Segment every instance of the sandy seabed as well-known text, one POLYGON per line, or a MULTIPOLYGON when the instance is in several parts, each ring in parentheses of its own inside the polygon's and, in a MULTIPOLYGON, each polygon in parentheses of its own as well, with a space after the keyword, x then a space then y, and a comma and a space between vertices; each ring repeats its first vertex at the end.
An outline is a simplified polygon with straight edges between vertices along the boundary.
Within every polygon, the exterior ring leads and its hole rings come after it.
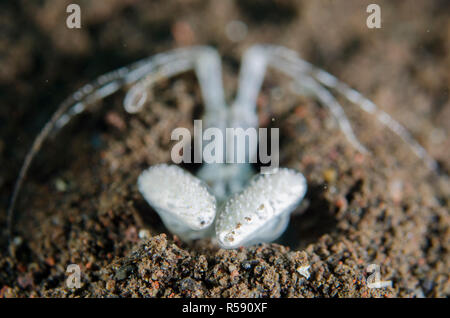
POLYGON ((306 60, 328 71, 365 95, 403 124, 439 163, 442 171, 439 175, 432 173, 414 155, 403 141, 355 106, 345 104, 345 109, 361 142, 371 151, 371 155, 361 155, 347 141, 326 109, 313 99, 291 95, 286 78, 269 70, 258 100, 260 126, 280 128, 280 165, 300 170, 307 177, 309 187, 303 204, 292 214, 289 229, 275 243, 224 251, 208 240, 186 244, 167 232, 157 215, 137 191, 136 180, 142 170, 153 164, 170 161, 170 133, 176 127, 192 127, 194 118, 200 118, 203 105, 195 75, 189 73, 158 83, 143 112, 132 116, 122 109, 123 91, 106 99, 76 119, 45 144, 32 167, 18 202, 15 228, 18 241, 15 259, 9 256, 5 231, 0 235, 0 296, 91 297, 103 296, 172 297, 446 297, 450 295, 449 219, 450 121, 450 9, 448 1, 378 1, 382 9, 382 29, 367 29, 366 22, 368 1, 185 1, 117 1, 82 2, 82 29, 70 30, 65 27, 67 1, 17 1, 0 4, 0 168, 0 227, 5 228, 5 215, 12 188, 25 155, 33 139, 60 102, 73 91, 99 75, 147 56, 182 46, 204 44, 215 46, 223 58, 224 82, 228 101, 232 100, 236 89, 240 59, 246 48, 255 43, 274 43, 296 50, 306 60), (232 42, 226 33, 226 25, 233 20, 244 21, 249 31, 242 41, 232 42), (376 289, 367 286, 369 264, 379 264, 381 280, 392 282, 392 287, 376 289), (73 290, 66 287, 66 269, 69 264, 79 264, 82 272, 81 288, 73 290))

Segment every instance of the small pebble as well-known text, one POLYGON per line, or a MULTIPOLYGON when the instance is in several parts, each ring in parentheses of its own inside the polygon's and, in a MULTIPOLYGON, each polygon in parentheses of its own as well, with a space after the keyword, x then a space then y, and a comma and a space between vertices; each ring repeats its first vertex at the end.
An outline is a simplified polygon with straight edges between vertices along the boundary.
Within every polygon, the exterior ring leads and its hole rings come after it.
POLYGON ((391 181, 389 185, 390 196, 395 203, 399 203, 402 199, 403 195, 403 184, 402 180, 398 179, 394 179, 396 180, 391 181))
POLYGON ((60 192, 65 192, 67 189, 67 185, 64 181, 63 179, 59 178, 58 177, 55 181, 55 186, 57 191, 60 192))
POLYGON ((326 182, 329 183, 334 183, 336 180, 337 175, 336 170, 332 169, 327 169, 323 171, 323 176, 326 182))
POLYGON ((140 229, 138 234, 139 238, 143 240, 145 239, 149 239, 151 236, 151 234, 149 230, 147 229, 140 229))
POLYGON ((124 131, 126 129, 126 125, 124 121, 118 113, 113 111, 111 111, 107 113, 105 119, 107 123, 116 128, 120 131, 124 131))
POLYGON ((115 281, 113 280, 109 280, 106 284, 106 289, 111 292, 114 291, 115 287, 115 281))

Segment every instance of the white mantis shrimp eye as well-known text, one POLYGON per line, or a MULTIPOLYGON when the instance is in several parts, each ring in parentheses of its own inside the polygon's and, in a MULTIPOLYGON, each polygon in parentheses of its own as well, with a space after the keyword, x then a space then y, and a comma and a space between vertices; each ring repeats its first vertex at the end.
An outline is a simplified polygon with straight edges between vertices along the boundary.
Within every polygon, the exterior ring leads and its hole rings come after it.
POLYGON ((141 193, 149 204, 153 207, 167 226, 174 231, 178 228, 188 228, 193 231, 198 231, 206 228, 212 224, 214 220, 216 211, 216 199, 209 191, 206 185, 202 181, 176 165, 159 164, 151 167, 141 173, 138 179, 138 188, 141 193))
POLYGON ((253 244, 256 242, 267 242, 276 239, 285 229, 289 220, 289 215, 302 200, 306 192, 307 186, 306 181, 303 175, 295 170, 284 168, 280 168, 277 172, 269 174, 260 174, 252 179, 247 187, 242 191, 234 195, 225 202, 220 208, 216 225, 216 233, 219 244, 224 248, 234 248, 253 244))

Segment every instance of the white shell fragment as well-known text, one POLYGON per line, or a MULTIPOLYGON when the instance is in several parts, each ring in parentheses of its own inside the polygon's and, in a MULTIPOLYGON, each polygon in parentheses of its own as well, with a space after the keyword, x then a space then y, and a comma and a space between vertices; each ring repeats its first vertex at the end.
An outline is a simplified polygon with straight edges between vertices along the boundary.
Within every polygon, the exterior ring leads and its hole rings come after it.
POLYGON ((168 229, 185 241, 204 237, 208 235, 209 229, 215 219, 216 209, 216 199, 209 191, 207 185, 199 179, 176 165, 159 164, 151 167, 141 173, 138 179, 138 188, 145 199, 157 212, 168 229))
POLYGON ((307 279, 309 279, 310 275, 309 271, 310 265, 304 265, 306 266, 301 266, 296 269, 298 273, 307 279))
POLYGON ((235 248, 241 246, 246 246, 262 242, 270 242, 280 236, 287 226, 290 214, 301 201, 306 193, 307 185, 304 175, 294 170, 281 167, 278 171, 270 174, 260 174, 252 179, 247 187, 242 191, 229 198, 220 208, 216 225, 216 233, 219 244, 224 248, 235 248))

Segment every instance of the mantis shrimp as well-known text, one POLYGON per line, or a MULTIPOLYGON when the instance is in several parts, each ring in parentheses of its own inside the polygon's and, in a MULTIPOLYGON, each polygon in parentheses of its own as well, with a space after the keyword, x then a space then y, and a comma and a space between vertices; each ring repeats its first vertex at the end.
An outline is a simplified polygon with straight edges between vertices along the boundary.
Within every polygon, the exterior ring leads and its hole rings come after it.
MULTIPOLYGON (((49 134, 58 131, 74 117, 87 109, 91 105, 125 87, 129 87, 124 100, 124 108, 129 114, 141 111, 147 99, 149 90, 156 81, 190 71, 195 71, 200 86, 205 108, 203 119, 206 127, 217 127, 224 131, 226 127, 258 128, 256 102, 268 67, 285 74, 292 80, 293 93, 306 94, 315 98, 330 111, 348 141, 361 153, 370 153, 358 140, 342 107, 333 94, 339 94, 373 116, 407 143, 412 151, 432 170, 437 171, 437 163, 403 126, 365 97, 327 72, 314 66, 300 58, 297 53, 284 47, 272 45, 254 45, 245 52, 242 60, 236 97, 231 106, 227 107, 223 89, 220 56, 214 48, 206 46, 189 47, 158 54, 100 76, 71 95, 62 103, 38 135, 24 161, 13 191, 7 217, 8 234, 12 235, 13 212, 21 188, 32 160, 49 134)), ((215 237, 221 247, 230 248, 272 241, 281 235, 288 225, 290 214, 302 200, 307 190, 307 181, 301 173, 292 169, 280 168, 268 173, 260 173, 253 177, 254 172, 251 164, 204 164, 195 176, 175 165, 158 164, 142 172, 138 179, 138 188, 148 203, 155 209, 168 229, 185 241, 206 237, 215 237)), ((250 150, 249 156, 256 155, 250 150)))

